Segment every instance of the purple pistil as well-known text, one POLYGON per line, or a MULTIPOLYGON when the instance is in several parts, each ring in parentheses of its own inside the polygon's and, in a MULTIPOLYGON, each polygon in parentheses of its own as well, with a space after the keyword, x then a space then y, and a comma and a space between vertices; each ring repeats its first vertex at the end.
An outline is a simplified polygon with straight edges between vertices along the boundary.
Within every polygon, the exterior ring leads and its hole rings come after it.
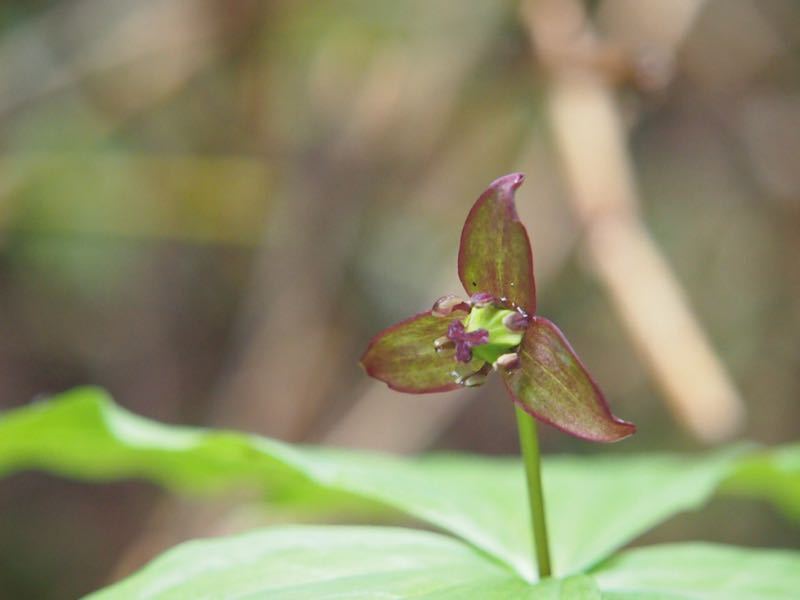
POLYGON ((472 347, 488 343, 489 339, 489 332, 485 329, 479 329, 471 332, 467 332, 462 322, 458 320, 454 320, 449 325, 447 334, 447 338, 454 342, 456 347, 456 359, 460 362, 467 363, 471 361, 472 357, 472 347))

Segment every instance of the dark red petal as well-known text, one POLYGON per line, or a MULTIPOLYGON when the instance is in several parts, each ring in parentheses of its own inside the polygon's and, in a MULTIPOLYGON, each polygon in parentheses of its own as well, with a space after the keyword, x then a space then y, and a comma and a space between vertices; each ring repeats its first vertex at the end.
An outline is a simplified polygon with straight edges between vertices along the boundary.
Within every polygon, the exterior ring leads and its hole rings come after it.
POLYGON ((636 426, 613 416, 602 393, 560 330, 550 321, 542 317, 533 317, 531 325, 526 332, 519 349, 520 365, 518 369, 504 373, 505 384, 514 401, 530 414, 539 419, 577 437, 593 441, 610 442, 619 440, 634 433, 636 426))
POLYGON ((485 292, 499 298, 505 298, 531 315, 535 312, 536 304, 533 262, 528 235, 517 214, 514 201, 515 190, 523 183, 524 177, 520 172, 496 179, 476 202, 469 213, 462 231, 458 260, 459 277, 469 296, 479 292, 485 292))
POLYGON ((412 317, 384 330, 373 338, 361 359, 361 364, 369 375, 386 383, 391 388, 402 392, 415 393, 441 392, 459 388, 455 382, 452 373, 457 366, 452 352, 441 354, 436 351, 433 343, 436 339, 446 335, 452 319, 433 315, 429 311, 412 317))

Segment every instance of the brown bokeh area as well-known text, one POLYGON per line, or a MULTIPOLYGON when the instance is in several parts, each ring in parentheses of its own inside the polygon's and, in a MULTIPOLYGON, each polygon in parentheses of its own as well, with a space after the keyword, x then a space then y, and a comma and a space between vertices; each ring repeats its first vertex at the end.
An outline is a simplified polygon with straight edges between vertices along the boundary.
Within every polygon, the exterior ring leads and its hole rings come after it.
MULTIPOLYGON (((493 178, 516 170, 527 174, 516 201, 533 243, 540 313, 557 322, 605 390, 616 414, 638 424, 637 436, 612 447, 588 444, 543 427, 544 451, 585 453, 699 450, 742 438, 772 444, 798 439, 800 429, 800 6, 791 0, 554 0, 429 2, 198 0, 17 0, 0 3, 0 411, 79 384, 100 384, 136 413, 170 423, 227 427, 290 440, 409 453, 443 449, 498 454, 518 451, 512 408, 496 380, 481 388, 427 396, 400 395, 366 378, 356 362, 373 333, 459 290, 455 261, 460 230, 470 205, 493 178)), ((93 486, 27 472, 0 481, 0 598, 69 598, 97 588, 181 540, 263 522, 255 511, 231 517, 230 504, 169 498, 149 484, 130 482, 93 486)), ((717 500, 704 518, 680 517, 651 534, 654 539, 702 538, 775 545, 796 544, 796 537, 767 506, 717 500)))

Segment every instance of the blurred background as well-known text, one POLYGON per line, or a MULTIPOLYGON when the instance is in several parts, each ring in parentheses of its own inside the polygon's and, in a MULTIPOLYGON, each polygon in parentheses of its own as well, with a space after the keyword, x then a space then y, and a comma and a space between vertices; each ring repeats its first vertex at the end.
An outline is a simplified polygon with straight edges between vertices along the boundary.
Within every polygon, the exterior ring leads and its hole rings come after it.
MULTIPOLYGON (((397 394, 366 378, 356 363, 372 334, 459 288, 455 265, 459 231, 471 204, 494 177, 516 170, 528 175, 517 202, 534 244, 540 313, 558 322, 604 389, 616 414, 638 424, 638 436, 612 447, 592 445, 543 427, 544 451, 581 453, 697 450, 739 438, 774 444, 798 438, 800 428, 800 6, 792 0, 677 0, 385 2, 366 0, 6 0, 0 4, 0 408, 8 409, 82 383, 105 386, 124 407, 168 423, 232 427, 291 440, 409 453, 444 449, 496 454, 517 452, 513 410, 496 380, 477 390, 420 397, 397 394)), ((224 509, 168 500, 152 485, 135 482, 90 486, 30 472, 0 481, 0 598, 72 598, 117 578, 177 541, 213 531, 224 509)), ((717 499, 704 517, 681 516, 651 534, 648 541, 692 537, 752 544, 798 545, 797 534, 764 505, 717 499)))

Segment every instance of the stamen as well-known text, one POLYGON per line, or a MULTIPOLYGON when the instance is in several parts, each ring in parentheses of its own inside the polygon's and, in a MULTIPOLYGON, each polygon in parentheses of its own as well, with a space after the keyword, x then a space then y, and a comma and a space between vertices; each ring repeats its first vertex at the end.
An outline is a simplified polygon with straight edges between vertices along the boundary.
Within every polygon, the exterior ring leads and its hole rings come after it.
POLYGON ((516 332, 525 331, 529 325, 529 318, 521 313, 519 312, 514 312, 507 315, 503 320, 503 324, 509 331, 516 332))
POLYGON ((454 354, 455 350, 455 343, 446 336, 442 336, 434 341, 434 347, 437 353, 442 356, 450 356, 454 354))
POLYGON ((468 377, 459 383, 465 387, 477 387, 482 385, 486 382, 487 376, 479 373, 477 373, 468 377))
POLYGON ((439 298, 434 304, 431 311, 434 316, 441 317, 445 317, 451 315, 455 310, 467 311, 469 310, 469 306, 467 302, 461 298, 451 294, 439 298))
POLYGON ((451 339, 446 336, 443 336, 438 338, 434 341, 434 345, 435 349, 439 350, 454 347, 454 343, 451 339))
POLYGON ((493 366, 495 370, 503 369, 506 370, 513 370, 519 368, 520 362, 519 354, 515 352, 516 353, 507 353, 498 357, 493 366))
POLYGON ((484 384, 492 368, 488 364, 484 364, 480 369, 474 372, 464 373, 463 374, 453 370, 452 374, 457 384, 466 387, 476 387, 484 384))

